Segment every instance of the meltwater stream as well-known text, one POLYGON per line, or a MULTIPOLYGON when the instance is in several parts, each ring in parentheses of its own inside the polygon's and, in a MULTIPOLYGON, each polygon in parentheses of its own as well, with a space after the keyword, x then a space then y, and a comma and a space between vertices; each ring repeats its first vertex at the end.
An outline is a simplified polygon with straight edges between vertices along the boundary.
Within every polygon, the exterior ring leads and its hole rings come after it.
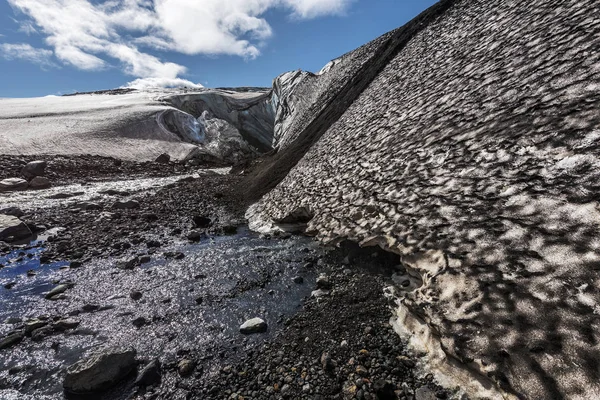
MULTIPOLYGON (((49 334, 38 341, 26 337, 20 344, 0 351, 0 399, 63 399, 62 381, 65 368, 92 350, 112 346, 133 346, 141 359, 159 358, 164 365, 174 365, 183 355, 198 358, 206 374, 277 332, 285 319, 296 312, 314 287, 315 273, 310 266, 319 256, 319 248, 309 238, 293 237, 285 240, 262 238, 242 228, 236 235, 208 239, 198 244, 178 244, 162 250, 183 253, 183 259, 166 258, 162 253, 153 255, 152 261, 132 270, 116 269, 116 259, 94 260, 80 268, 65 268, 66 263, 39 265, 39 248, 12 253, 0 260, 0 284, 15 283, 9 288, 0 287, 0 337, 22 328, 27 321, 35 319, 52 322, 67 318, 78 323, 77 327, 60 334, 49 334), (268 333, 245 337, 239 333, 239 325, 253 316, 263 318, 269 325, 268 333), (43 294, 65 281, 73 284, 61 300, 47 300, 43 294)), ((125 398, 132 388, 124 387, 110 398, 125 398)))

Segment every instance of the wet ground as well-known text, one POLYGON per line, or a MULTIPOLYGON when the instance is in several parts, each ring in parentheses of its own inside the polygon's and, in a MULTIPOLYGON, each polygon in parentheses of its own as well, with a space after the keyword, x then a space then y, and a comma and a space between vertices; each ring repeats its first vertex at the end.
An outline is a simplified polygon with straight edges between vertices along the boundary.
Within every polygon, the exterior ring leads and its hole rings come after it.
MULTIPOLYGON (((112 259, 94 261, 83 268, 62 268, 68 263, 56 263, 40 266, 38 248, 24 252, 25 257, 13 252, 0 260, 5 266, 0 272, 0 284, 14 283, 13 288, 0 291, 0 320, 10 323, 1 324, 0 333, 6 335, 31 320, 56 321, 69 318, 80 322, 74 330, 58 335, 50 335, 38 341, 28 338, 5 353, 0 360, 0 387, 17 389, 22 397, 26 394, 33 398, 62 398, 62 369, 76 361, 83 352, 112 345, 134 346, 141 357, 149 359, 160 358, 165 363, 175 363, 187 352, 202 352, 204 357, 216 357, 215 362, 204 363, 204 368, 210 369, 221 358, 233 357, 245 348, 273 336, 282 326, 283 321, 298 310, 303 300, 314 288, 315 272, 302 266, 317 256, 318 249, 310 239, 297 237, 284 240, 263 239, 241 228, 241 233, 231 236, 208 239, 198 244, 175 246, 164 250, 182 253, 184 258, 177 260, 158 255, 149 262, 131 271, 118 269, 112 259), (270 325, 266 335, 245 337, 239 334, 239 327, 246 319, 260 316, 270 325), (43 295, 61 284, 73 284, 61 300, 48 300, 43 295), (293 277, 303 276, 303 284, 294 283, 293 277), (142 297, 134 301, 131 293, 142 297)), ((0 398, 7 393, 0 390, 0 398)))
MULTIPOLYGON (((228 170, 191 170, 171 176, 162 173, 174 166, 151 168, 150 173, 133 174, 130 179, 120 173, 109 179, 114 166, 90 181, 66 167, 72 162, 83 167, 103 160, 69 160, 66 166, 53 159, 55 176, 65 170, 73 177, 47 190, 0 194, 0 209, 13 205, 25 212, 21 218, 38 234, 30 243, 0 245, 0 341, 16 333, 19 339, 0 350, 0 400, 64 399, 62 386, 66 368, 95 351, 114 346, 134 347, 137 352, 138 372, 152 359, 161 361, 160 383, 139 388, 134 385, 135 373, 110 391, 92 398, 101 399, 413 399, 419 389, 443 399, 449 395, 415 367, 417 362, 389 327, 390 309, 383 293, 399 260, 383 252, 325 248, 309 237, 286 235, 276 237, 260 236, 247 230, 243 216, 248 205, 240 194, 244 177, 227 174, 228 170), (239 333, 240 324, 253 317, 263 318, 269 326, 266 333, 246 336, 239 333), (315 297, 317 277, 325 272, 331 285, 315 297), (189 375, 181 376, 179 362, 189 359, 195 366, 189 375), (331 354, 333 368, 325 368, 321 361, 323 353, 331 354), (135 202, 135 207, 117 208, 118 202, 135 202), (48 292, 59 289, 59 293, 49 298, 48 292)), ((131 165, 131 171, 142 171, 138 165, 131 165)))

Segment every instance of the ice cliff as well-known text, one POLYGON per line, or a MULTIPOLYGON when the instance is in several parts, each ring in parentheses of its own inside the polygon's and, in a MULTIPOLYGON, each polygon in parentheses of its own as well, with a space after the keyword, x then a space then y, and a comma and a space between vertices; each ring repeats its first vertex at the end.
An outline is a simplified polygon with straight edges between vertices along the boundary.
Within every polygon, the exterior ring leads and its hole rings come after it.
POLYGON ((431 365, 440 376, 465 387, 474 398, 586 399, 600 398, 600 204, 600 24, 597 1, 546 1, 457 0, 440 2, 412 22, 341 58, 321 75, 289 75, 279 78, 296 86, 287 97, 295 100, 284 107, 295 117, 276 128, 276 146, 280 149, 248 178, 256 184, 249 191, 250 197, 262 199, 247 213, 256 229, 296 228, 308 221, 307 232, 330 244, 348 240, 396 253, 402 268, 395 280, 411 282, 407 287, 391 287, 388 294, 398 302, 394 324, 419 349, 429 352, 431 365))

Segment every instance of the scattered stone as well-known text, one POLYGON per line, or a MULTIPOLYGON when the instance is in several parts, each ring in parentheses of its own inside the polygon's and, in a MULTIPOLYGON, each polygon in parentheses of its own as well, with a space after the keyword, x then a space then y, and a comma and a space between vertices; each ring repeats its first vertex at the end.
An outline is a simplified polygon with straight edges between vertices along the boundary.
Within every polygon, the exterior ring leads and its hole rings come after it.
POLYGON ((328 276, 324 274, 322 274, 317 278, 316 283, 318 289, 328 290, 331 289, 332 285, 330 280, 328 276))
POLYGON ((46 178, 41 176, 38 176, 34 178, 29 182, 29 189, 36 190, 48 189, 52 186, 50 180, 46 178))
POLYGON ((57 193, 53 195, 46 196, 47 199, 65 199, 80 196, 86 193, 84 192, 64 192, 60 193, 57 193))
POLYGON ((25 223, 15 216, 0 214, 0 241, 5 241, 9 242, 30 237, 32 233, 29 227, 25 223))
POLYGON ((15 332, 8 335, 1 340, 0 341, 0 349, 5 349, 13 346, 21 342, 25 336, 25 332, 15 332))
POLYGON ((25 165, 21 171, 21 174, 27 179, 32 179, 44 175, 47 165, 46 161, 37 160, 39 161, 32 161, 25 165))
POLYGON ((201 304, 203 303, 203 297, 197 297, 195 300, 196 304, 200 305, 201 304))
POLYGON ((66 319, 62 319, 58 321, 53 325, 56 330, 61 331, 71 330, 75 329, 80 325, 80 321, 75 319, 68 318, 66 319))
POLYGON ((356 367, 356 374, 360 376, 365 377, 369 375, 369 373, 368 369, 361 365, 360 365, 356 367))
POLYGON ((19 191, 27 189, 29 184, 26 180, 19 178, 9 178, 0 181, 0 192, 11 191, 19 191))
POLYGON ((135 356, 136 352, 134 349, 112 348, 94 354, 89 357, 74 364, 67 369, 65 378, 63 384, 64 390, 70 393, 81 394, 95 393, 103 391, 112 387, 131 373, 136 366, 135 356))
POLYGON ((178 372, 180 376, 185 377, 186 377, 192 374, 195 369, 196 365, 196 364, 193 360, 185 359, 181 360, 178 364, 178 372))
POLYGON ((161 245, 160 241, 154 240, 150 240, 146 242, 147 247, 150 248, 157 248, 161 246, 161 245))
POLYGON ((130 298, 135 301, 137 301, 141 299, 143 295, 142 294, 141 292, 137 291, 132 291, 130 294, 130 298))
POLYGON ((242 334, 247 334, 262 333, 266 332, 268 327, 267 323, 263 320, 259 318, 254 318, 247 321, 239 327, 242 334))
POLYGON ((209 218, 205 216, 199 215, 194 215, 192 218, 194 225, 195 228, 198 228, 202 229, 207 228, 212 224, 212 220, 209 218))
POLYGON ((389 382, 381 379, 374 382, 373 387, 379 400, 393 400, 397 399, 394 390, 394 386, 389 382))
POLYGON ((17 283, 15 282, 10 282, 4 285, 4 287, 5 289, 10 290, 15 287, 17 283))
POLYGON ((136 257, 135 258, 128 260, 123 260, 119 261, 116 263, 116 267, 123 270, 131 270, 135 268, 136 266, 140 265, 140 258, 136 257))
POLYGON ((79 261, 71 261, 69 265, 69 267, 74 269, 77 268, 81 268, 83 264, 79 261))
POLYGON ((55 299, 55 296, 59 295, 65 292, 73 286, 72 284, 61 284, 52 289, 52 290, 45 295, 45 298, 51 300, 55 299))
POLYGON ((37 320, 33 320, 26 322, 24 326, 26 335, 31 335, 31 333, 35 330, 43 327, 48 325, 48 321, 47 321, 36 319, 37 320))
POLYGON ((92 202, 77 202, 79 203, 75 203, 72 207, 78 209, 89 211, 98 211, 103 209, 103 208, 100 204, 92 202))
POLYGON ((331 292, 321 289, 316 290, 311 292, 311 297, 316 298, 321 298, 329 295, 330 293, 331 292))
POLYGON ((164 153, 160 155, 155 159, 155 161, 156 163, 167 164, 170 162, 171 158, 169 154, 165 153, 164 153))
POLYGON ((54 331, 53 327, 49 326, 43 326, 45 327, 38 328, 31 332, 31 337, 32 341, 38 342, 51 335, 55 332, 54 331))
POLYGON ((138 317, 132 321, 133 325, 137 328, 140 328, 148 324, 148 320, 146 318, 142 317, 138 317))
POLYGON ((335 365, 333 361, 328 352, 324 352, 322 355, 320 360, 323 370, 328 371, 332 371, 335 367, 335 365))
POLYGON ((146 365, 146 366, 140 371, 134 385, 144 387, 153 385, 161 381, 161 365, 159 360, 155 359, 146 365))
POLYGON ((6 207, 8 208, 0 209, 0 214, 12 216, 19 218, 20 218, 26 214, 20 209, 16 207, 6 207))
POLYGON ((118 201, 113 204, 112 208, 115 209, 135 209, 140 208, 140 204, 138 201, 134 200, 129 200, 125 201, 118 201))
POLYGON ((293 282, 297 284, 302 284, 304 281, 303 277, 299 276, 295 276, 293 279, 293 282))
POLYGON ((223 225, 223 230, 224 234, 229 235, 235 235, 237 232, 238 227, 236 225, 229 223, 223 225))
POLYGON ((139 257, 139 262, 140 264, 144 264, 150 262, 152 260, 151 256, 147 255, 146 255, 139 257))
POLYGON ((423 386, 416 390, 415 395, 415 400, 435 400, 438 398, 437 397, 434 392, 429 388, 427 386, 423 386))
POLYGON ((199 242, 201 239, 203 235, 200 232, 196 231, 192 231, 187 235, 187 239, 193 242, 199 242))

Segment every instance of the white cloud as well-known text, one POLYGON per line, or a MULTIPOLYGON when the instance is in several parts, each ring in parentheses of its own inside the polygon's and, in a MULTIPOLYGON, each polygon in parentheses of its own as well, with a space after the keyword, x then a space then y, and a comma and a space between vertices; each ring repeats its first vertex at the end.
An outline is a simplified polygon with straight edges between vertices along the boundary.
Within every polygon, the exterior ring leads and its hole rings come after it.
POLYGON ((0 46, 0 55, 7 60, 23 60, 37 64, 43 67, 57 67, 51 60, 53 53, 51 50, 35 48, 28 44, 24 43, 17 44, 1 43, 0 46))
POLYGON ((84 70, 96 70, 105 68, 117 61, 121 63, 124 71, 128 74, 140 78, 162 78, 164 82, 176 80, 187 71, 184 66, 162 60, 140 49, 161 49, 191 55, 203 54, 216 55, 224 54, 252 58, 259 56, 261 47, 272 34, 272 30, 264 15, 270 9, 277 8, 288 10, 294 18, 305 19, 329 15, 341 14, 353 0, 103 0, 7 0, 11 5, 29 18, 20 25, 30 33, 39 32, 45 36, 46 43, 53 48, 57 59, 84 70))
POLYGON ((144 89, 157 87, 170 88, 181 87, 185 87, 197 89, 203 87, 201 84, 192 82, 184 79, 176 78, 140 78, 130 82, 123 87, 139 89, 144 89))

